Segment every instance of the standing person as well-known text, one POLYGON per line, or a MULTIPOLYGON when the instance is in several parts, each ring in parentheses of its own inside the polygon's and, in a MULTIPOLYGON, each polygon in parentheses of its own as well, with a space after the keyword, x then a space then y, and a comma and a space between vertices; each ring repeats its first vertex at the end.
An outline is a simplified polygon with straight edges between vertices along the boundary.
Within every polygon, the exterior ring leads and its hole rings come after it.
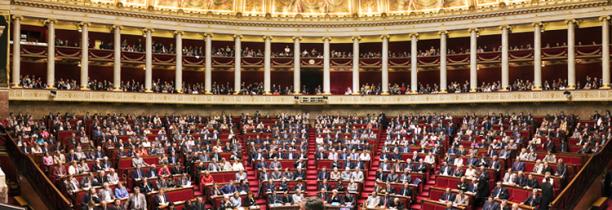
POLYGON ((553 186, 551 182, 553 180, 549 177, 547 178, 545 178, 541 185, 542 194, 541 199, 541 204, 539 209, 543 210, 547 210, 551 201, 552 201, 553 197, 553 186))
POLYGON ((140 192, 140 188, 139 187, 135 187, 134 189, 134 193, 129 197, 128 204, 128 209, 139 210, 146 210, 147 208, 146 198, 144 194, 140 192))

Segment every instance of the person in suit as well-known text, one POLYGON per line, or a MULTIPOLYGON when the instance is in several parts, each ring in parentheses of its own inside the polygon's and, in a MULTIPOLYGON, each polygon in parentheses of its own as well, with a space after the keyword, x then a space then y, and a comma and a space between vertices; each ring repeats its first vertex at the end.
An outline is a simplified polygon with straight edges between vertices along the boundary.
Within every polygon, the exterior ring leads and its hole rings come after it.
POLYGON ((549 209, 548 208, 548 206, 553 199, 553 189, 552 178, 545 178, 543 182, 541 184, 541 188, 542 192, 541 197, 541 202, 540 209, 545 210, 549 209))
POLYGON ((454 172, 451 166, 450 166, 445 162, 443 162, 441 167, 440 170, 440 174, 446 176, 451 176, 455 173, 454 172))
POLYGON ((439 199, 439 201, 444 202, 453 202, 455 199, 455 194, 451 192, 450 188, 446 188, 444 193, 443 193, 439 199))
POLYGON ((127 203, 128 209, 137 210, 146 210, 147 208, 147 203, 146 198, 144 194, 140 192, 140 188, 139 187, 135 187, 134 189, 134 193, 130 196, 127 203))
POLYGON ((155 196, 154 201, 154 208, 157 209, 162 209, 170 205, 171 202, 169 201, 165 192, 165 189, 161 188, 159 191, 159 193, 155 196))
POLYGON ((404 183, 402 189, 398 190, 400 191, 396 193, 398 195, 410 197, 413 196, 413 191, 410 187, 409 183, 404 183))
POLYGON ((153 191, 155 191, 155 187, 150 182, 149 183, 147 179, 143 179, 142 190, 144 194, 149 193, 153 191))
POLYGON ((496 186, 493 190, 491 194, 491 196, 497 199, 507 199, 509 196, 508 191, 507 189, 503 187, 501 182, 497 182, 496 186))
POLYGON ((232 180, 229 182, 221 188, 221 192, 225 195, 229 195, 234 194, 237 190, 234 184, 234 181, 232 180))
POLYGON ((525 163, 521 161, 520 157, 518 155, 512 165, 512 170, 515 171, 523 171, 525 168, 525 163))
POLYGON ((96 192, 95 188, 90 188, 88 192, 83 198, 83 209, 85 210, 89 209, 86 207, 93 205, 98 204, 102 201, 96 192))
POLYGON ((538 193, 537 189, 532 189, 532 191, 529 196, 522 204, 534 207, 538 206, 541 202, 541 198, 539 194, 538 193))
POLYGON ((499 207, 497 203, 493 198, 494 197, 488 197, 486 201, 484 203, 482 210, 499 210, 499 207))
POLYGON ((388 205, 388 208, 391 210, 404 210, 406 209, 404 205, 400 200, 399 198, 393 198, 392 203, 391 201, 388 205))
POLYGON ((342 203, 343 203, 343 201, 342 197, 338 194, 338 190, 334 189, 333 191, 332 189, 332 194, 329 196, 327 204, 328 203, 329 203, 333 205, 338 205, 342 203))
POLYGON ((347 191, 346 193, 345 191, 345 194, 343 198, 344 202, 344 206, 345 205, 349 207, 354 207, 356 200, 355 196, 347 191))
POLYGON ((462 191, 456 196, 456 197, 453 201, 453 205, 458 206, 468 206, 469 204, 469 196, 462 191))
POLYGON ((268 204, 272 206, 282 205, 283 204, 282 197, 278 195, 279 193, 280 192, 275 192, 269 195, 268 196, 268 204))
POLYGON ((539 187, 539 182, 534 178, 532 174, 529 174, 526 180, 526 183, 525 188, 530 189, 540 188, 539 187))
POLYGON ((467 191, 468 189, 468 184, 465 177, 462 177, 461 176, 460 181, 457 185, 457 189, 458 189, 463 192, 467 191))
POLYGON ((323 180, 329 179, 330 175, 327 171, 326 168, 327 167, 323 167, 319 173, 318 174, 317 179, 318 181, 323 180))
POLYGON ((124 206, 121 202, 121 200, 117 199, 112 203, 113 204, 107 205, 107 210, 126 210, 125 204, 124 206))

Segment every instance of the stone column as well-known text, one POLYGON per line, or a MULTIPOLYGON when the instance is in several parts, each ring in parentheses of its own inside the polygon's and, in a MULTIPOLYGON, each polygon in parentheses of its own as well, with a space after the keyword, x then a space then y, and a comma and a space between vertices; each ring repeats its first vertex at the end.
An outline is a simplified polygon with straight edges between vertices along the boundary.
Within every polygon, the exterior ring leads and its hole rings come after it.
POLYGON ((470 29, 469 28, 470 34, 470 92, 476 92, 477 90, 478 84, 477 67, 478 63, 477 54, 477 43, 478 29, 474 28, 470 29))
POLYGON ((15 88, 19 88, 20 86, 20 73, 21 51, 21 21, 22 17, 16 15, 13 19, 13 53, 12 62, 13 66, 12 71, 12 83, 13 83, 12 87, 15 88))
POLYGON ((576 89, 575 68, 575 28, 576 20, 568 20, 567 23, 568 27, 567 34, 567 58, 568 80, 567 89, 572 90, 576 89))
POLYGON ((382 73, 381 77, 382 79, 381 83, 382 89, 382 95, 387 95, 389 94, 388 87, 389 89, 388 74, 388 57, 389 51, 388 47, 389 41, 389 35, 384 35, 380 38, 382 38, 382 53, 381 51, 382 56, 381 67, 382 73))
POLYGON ((440 74, 439 72, 440 80, 440 90, 438 90, 442 93, 446 93, 447 91, 447 31, 441 31, 440 33, 439 31, 440 37, 440 74))
POLYGON ((324 37, 323 39, 324 43, 323 50, 324 57, 323 68, 323 94, 326 95, 331 95, 330 86, 330 45, 331 37, 324 37))
POLYGON ((293 55, 293 78, 294 94, 297 95, 301 94, 301 70, 301 52, 300 45, 301 38, 299 37, 293 37, 294 44, 293 55))
POLYGON ((609 38, 609 26, 610 16, 605 16, 600 18, 602 22, 602 82, 601 89, 610 89, 610 54, 609 47, 610 43, 609 38))
POLYGON ((265 36, 263 37, 264 41, 264 94, 268 95, 271 94, 271 43, 272 37, 270 36, 265 36))
POLYGON ((152 92, 152 35, 153 29, 146 29, 144 30, 145 36, 145 92, 152 92))
POLYGON ((500 90, 504 91, 508 91, 509 89, 509 34, 510 26, 504 25, 506 26, 501 26, 502 33, 501 35, 502 39, 501 56, 501 88, 500 90))
POLYGON ((242 36, 240 35, 234 35, 234 40, 235 44, 234 51, 235 62, 234 65, 234 91, 235 95, 240 93, 241 85, 241 55, 242 57, 241 48, 241 40, 242 36))
POLYGON ((120 91, 121 89, 121 26, 114 25, 113 27, 114 31, 114 42, 113 47, 114 47, 113 78, 113 87, 114 91, 120 91))
POLYGON ((55 79, 55 28, 54 23, 55 25, 56 20, 48 20, 46 21, 48 29, 47 40, 48 44, 47 55, 48 53, 47 60, 47 88, 52 89, 56 87, 54 87, 55 79))
POLYGON ((411 92, 414 94, 418 93, 418 71, 417 67, 418 61, 417 57, 418 55, 417 45, 418 39, 418 34, 411 34, 411 54, 410 52, 411 60, 411 88, 411 92))
POLYGON ((541 77, 542 73, 541 42, 541 36, 542 28, 543 24, 538 22, 539 23, 534 23, 534 73, 533 90, 538 90, 536 91, 542 90, 542 79, 541 77))
POLYGON ((213 34, 207 33, 205 35, 205 94, 212 94, 212 38, 213 34))
POLYGON ((183 91, 183 83, 182 85, 183 77, 182 75, 183 71, 183 55, 182 48, 183 50, 182 38, 183 32, 181 31, 175 31, 175 42, 176 40, 175 49, 176 60, 175 62, 176 66, 175 77, 175 88, 178 93, 182 93, 183 91))
POLYGON ((89 46, 88 29, 89 23, 82 23, 80 24, 81 30, 81 59, 80 66, 81 64, 80 70, 81 68, 80 77, 81 81, 80 82, 80 89, 83 90, 89 90, 88 83, 89 76, 88 75, 88 70, 89 62, 88 58, 89 54, 88 52, 89 46))
POLYGON ((360 93, 360 81, 359 72, 360 66, 359 68, 360 45, 360 41, 361 37, 356 36, 352 38, 353 42, 353 49, 352 56, 353 54, 352 61, 352 87, 353 95, 359 95, 360 93))

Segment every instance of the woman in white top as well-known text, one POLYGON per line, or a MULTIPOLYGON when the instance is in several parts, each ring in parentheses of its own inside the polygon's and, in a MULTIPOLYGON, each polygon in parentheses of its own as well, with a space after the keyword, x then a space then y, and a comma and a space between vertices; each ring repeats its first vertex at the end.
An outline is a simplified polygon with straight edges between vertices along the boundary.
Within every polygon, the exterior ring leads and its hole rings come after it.
POLYGON ((425 156, 424 162, 429 164, 431 165, 435 165, 436 160, 434 155, 430 152, 425 156))

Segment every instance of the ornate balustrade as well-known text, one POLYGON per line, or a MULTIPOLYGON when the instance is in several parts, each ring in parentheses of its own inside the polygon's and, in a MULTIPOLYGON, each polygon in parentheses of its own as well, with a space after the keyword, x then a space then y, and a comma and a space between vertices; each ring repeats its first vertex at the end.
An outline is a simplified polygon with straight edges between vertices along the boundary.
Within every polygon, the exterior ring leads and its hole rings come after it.
MULTIPOLYGON (((204 95, 149 93, 117 92, 82 91, 67 91, 59 90, 53 95, 47 90, 25 89, 9 89, 9 101, 43 101, 76 102, 117 103, 142 103, 165 104, 191 104, 214 105, 287 105, 302 104, 299 97, 319 97, 317 96, 257 96, 235 95, 204 95)), ((326 96, 325 103, 317 104, 338 105, 405 105, 428 104, 472 104, 495 103, 576 102, 607 102, 612 101, 612 90, 581 90, 572 92, 570 96, 564 95, 564 91, 537 91, 515 92, 468 93, 431 94, 376 96, 350 96, 338 95, 326 96)))

